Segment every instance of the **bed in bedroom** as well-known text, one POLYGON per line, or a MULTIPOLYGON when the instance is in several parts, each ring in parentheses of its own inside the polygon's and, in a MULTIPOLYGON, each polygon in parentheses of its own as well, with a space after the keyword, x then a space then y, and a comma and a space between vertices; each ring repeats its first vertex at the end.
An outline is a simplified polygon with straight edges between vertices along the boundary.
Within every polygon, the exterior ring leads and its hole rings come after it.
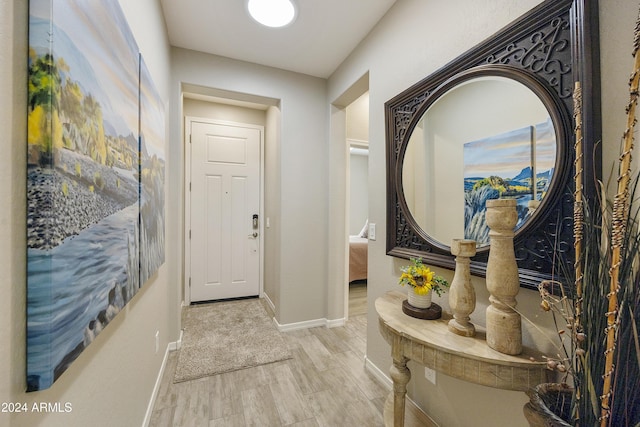
POLYGON ((349 281, 350 283, 357 280, 363 280, 367 279, 367 265, 368 243, 368 238, 357 235, 351 235, 349 238, 349 281))

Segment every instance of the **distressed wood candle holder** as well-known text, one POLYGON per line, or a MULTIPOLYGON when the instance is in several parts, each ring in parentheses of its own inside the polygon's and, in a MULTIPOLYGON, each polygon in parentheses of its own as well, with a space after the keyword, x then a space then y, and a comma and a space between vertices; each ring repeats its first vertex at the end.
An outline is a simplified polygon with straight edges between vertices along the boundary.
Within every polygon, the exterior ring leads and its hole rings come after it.
POLYGON ((454 239, 451 246, 451 251, 452 255, 456 256, 455 261, 456 263, 454 275, 449 292, 449 304, 454 318, 449 321, 448 326, 449 331, 462 336, 471 337, 475 335, 475 327, 470 321, 470 314, 474 311, 476 304, 476 298, 475 291, 471 282, 470 265, 470 258, 476 254, 476 240, 454 239))
POLYGON ((521 316, 514 310, 517 304, 516 297, 520 289, 518 270, 513 243, 514 231, 518 218, 515 199, 496 199, 486 201, 486 221, 490 229, 490 249, 486 273, 486 284, 490 295, 489 299, 491 304, 486 311, 487 332, 486 337, 488 346, 502 353, 512 355, 520 354, 522 350, 522 339, 521 316))

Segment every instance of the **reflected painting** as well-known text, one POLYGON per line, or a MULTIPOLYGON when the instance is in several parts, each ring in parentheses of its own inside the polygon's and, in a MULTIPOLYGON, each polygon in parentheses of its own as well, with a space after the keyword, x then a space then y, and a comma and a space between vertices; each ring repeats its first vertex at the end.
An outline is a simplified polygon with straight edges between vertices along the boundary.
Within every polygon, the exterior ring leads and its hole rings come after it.
POLYGON ((513 198, 517 200, 518 221, 516 230, 520 228, 534 211, 548 190, 554 172, 556 153, 555 133, 552 122, 548 120, 534 126, 529 126, 464 144, 463 152, 464 164, 464 194, 465 198, 464 215, 464 238, 475 240, 480 247, 489 244, 489 228, 485 221, 486 201, 490 199, 505 198, 513 198))
MULTIPOLYGON (((164 223, 164 157, 162 153, 164 125, 148 138, 150 148, 140 156, 140 53, 117 0, 30 0, 28 77, 27 252, 27 391, 48 389, 136 294, 144 281, 164 261, 164 237, 156 228, 164 223), (140 205, 149 207, 155 221, 145 220, 141 231, 140 205), (147 175, 141 197, 140 173, 147 175), (141 275, 141 254, 145 259, 146 273, 141 275)), ((162 110, 158 95, 145 95, 154 112, 146 114, 156 127, 165 119, 156 117, 162 110)), ((146 86, 153 87, 145 74, 146 86)))

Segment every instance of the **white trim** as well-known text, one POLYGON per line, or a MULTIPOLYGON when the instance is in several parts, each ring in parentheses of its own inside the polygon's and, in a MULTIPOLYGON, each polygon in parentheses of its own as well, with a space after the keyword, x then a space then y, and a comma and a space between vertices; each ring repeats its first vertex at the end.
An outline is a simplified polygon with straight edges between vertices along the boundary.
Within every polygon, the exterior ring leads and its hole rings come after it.
POLYGON ((282 325, 274 318, 274 322, 276 326, 280 332, 288 332, 298 330, 325 326, 326 322, 326 319, 318 319, 300 322, 282 325))
POLYGON ((265 127, 261 125, 206 118, 191 116, 185 116, 183 142, 185 148, 184 167, 184 234, 183 238, 184 254, 183 262, 184 268, 184 299, 183 304, 190 305, 191 301, 190 285, 189 282, 191 275, 191 258, 189 232, 191 228, 190 214, 191 200, 190 182, 191 170, 191 124, 194 122, 242 127, 260 130, 260 142, 259 201, 259 216, 262 220, 259 221, 260 248, 259 273, 259 296, 262 296, 264 292, 264 228, 264 185, 265 163, 265 127))
POLYGON ((183 178, 184 188, 184 199, 183 203, 184 219, 183 243, 184 255, 183 261, 184 271, 183 286, 184 298, 183 305, 187 306, 191 303, 190 284, 190 279, 191 271, 190 267, 191 253, 190 248, 191 248, 189 235, 191 223, 191 193, 190 188, 191 184, 190 180, 191 174, 191 146, 190 142, 191 134, 191 120, 185 116, 183 141, 184 150, 184 174, 183 178))
POLYGON ((180 331, 179 339, 175 342, 170 342, 168 345, 168 347, 169 351, 173 351, 178 350, 181 348, 184 330, 182 328, 180 331))
POLYGON ((370 373, 384 386, 389 390, 392 390, 393 383, 391 379, 385 372, 380 369, 366 356, 365 357, 365 369, 370 373))
POLYGON ((369 149, 367 148, 360 148, 350 147, 350 155, 364 156, 365 157, 369 156, 369 149))
MULTIPOLYGON (((365 370, 372 374, 379 383, 390 392, 393 390, 393 382, 389 376, 385 372, 380 369, 368 359, 366 354, 364 358, 365 364, 365 370)), ((408 409, 412 411, 421 413, 421 415, 429 419, 433 425, 438 425, 425 411, 421 409, 419 405, 406 394, 405 398, 408 409)))
POLYGON ((330 320, 325 318, 287 324, 281 325, 274 316, 273 321, 280 332, 287 332, 311 328, 316 327, 324 327, 331 328, 335 327, 344 326, 345 322, 344 318, 340 319, 330 320))
POLYGON ((276 311, 276 309, 275 305, 266 293, 263 292, 261 296, 265 301, 270 308, 273 313, 277 312, 276 311))
MULTIPOLYGON (((345 176, 343 184, 345 197, 343 215, 342 221, 343 229, 342 243, 343 247, 343 259, 342 286, 344 314, 345 320, 350 318, 349 302, 350 284, 349 280, 350 258, 350 222, 351 200, 351 167, 350 142, 344 146, 345 176)), ((346 122, 346 107, 345 110, 345 124, 346 122)))
MULTIPOLYGON (((142 427, 147 427, 150 422, 153 410, 161 384, 168 358, 169 352, 176 349, 177 342, 171 342, 167 345, 161 366, 157 377, 154 386, 147 408, 144 419, 143 420, 142 427)), ((182 332, 181 330, 180 339, 178 342, 180 342, 182 338, 182 332)))
POLYGON ((329 319, 325 319, 327 328, 332 328, 345 326, 346 322, 346 318, 342 318, 338 319, 332 319, 334 320, 329 319))
POLYGON ((368 149, 369 147, 369 141, 367 140, 362 140, 351 138, 347 138, 346 140, 348 145, 351 147, 360 148, 364 148, 368 149))
MULTIPOLYGON (((281 325, 274 316, 273 321, 275 325, 280 332, 286 332, 323 326, 329 328, 344 326, 346 322, 345 318, 336 319, 330 320, 325 318, 282 325, 281 325)), ((265 293, 263 297, 265 301, 275 315, 276 309, 275 305, 266 293, 265 293)))

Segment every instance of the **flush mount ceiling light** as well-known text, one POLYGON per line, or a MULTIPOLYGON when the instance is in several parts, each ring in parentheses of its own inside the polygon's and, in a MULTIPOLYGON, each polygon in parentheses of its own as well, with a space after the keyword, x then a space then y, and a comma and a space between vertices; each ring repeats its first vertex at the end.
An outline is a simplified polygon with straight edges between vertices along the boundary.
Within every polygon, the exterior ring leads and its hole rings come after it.
POLYGON ((247 7, 252 18, 263 25, 276 28, 285 26, 293 22, 296 15, 296 9, 292 0, 248 0, 247 7))

